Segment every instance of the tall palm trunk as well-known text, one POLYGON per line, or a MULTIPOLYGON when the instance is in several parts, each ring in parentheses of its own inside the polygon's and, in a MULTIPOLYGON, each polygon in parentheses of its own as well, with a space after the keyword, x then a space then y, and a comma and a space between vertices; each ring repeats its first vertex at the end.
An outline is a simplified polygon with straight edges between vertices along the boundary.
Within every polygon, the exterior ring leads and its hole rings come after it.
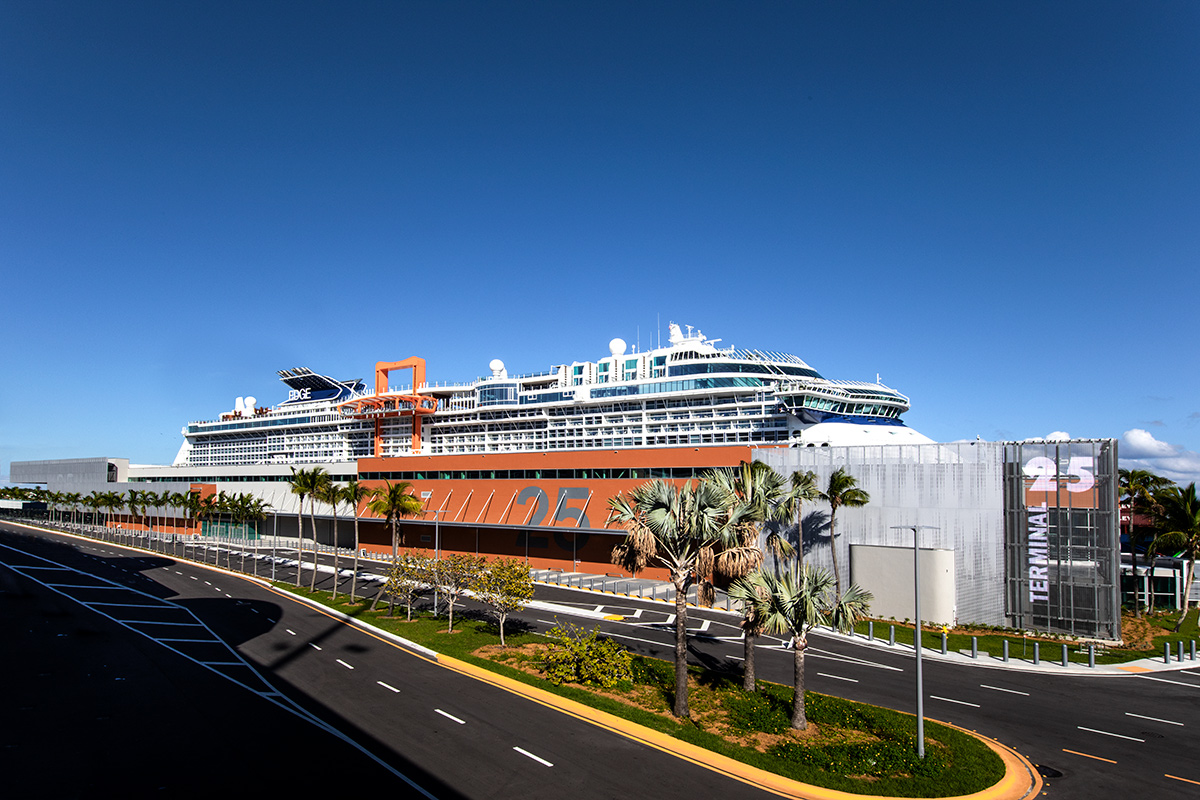
POLYGON ((804 700, 805 686, 805 650, 808 644, 799 637, 796 637, 793 642, 794 654, 793 664, 794 672, 794 683, 795 691, 791 722, 791 728, 804 731, 807 727, 806 709, 804 700))
POLYGON ((310 497, 310 521, 313 538, 313 570, 310 587, 310 591, 315 591, 315 587, 318 568, 318 556, 317 533, 315 522, 315 507, 316 497, 310 497))
POLYGON ((841 597, 840 576, 836 535, 834 524, 835 524, 836 507, 831 513, 830 518, 830 542, 833 567, 833 574, 835 585, 835 600, 841 597))
POLYGON ((339 570, 338 528, 338 520, 335 501, 332 505, 333 521, 334 573, 332 591, 332 599, 336 599, 337 593, 338 583, 340 575, 339 570))
POLYGON ((354 556, 351 595, 351 604, 356 603, 356 591, 357 575, 359 568, 359 551, 360 547, 358 521, 358 510, 356 504, 355 508, 354 525, 354 556))
POLYGON ((674 577, 676 617, 675 622, 675 693, 673 713, 676 717, 684 718, 689 716, 687 674, 687 643, 686 624, 687 620, 686 593, 688 587, 686 578, 674 577))
POLYGON ((755 646, 757 637, 749 625, 744 628, 743 686, 743 690, 747 692, 756 692, 756 672, 754 656, 755 646))

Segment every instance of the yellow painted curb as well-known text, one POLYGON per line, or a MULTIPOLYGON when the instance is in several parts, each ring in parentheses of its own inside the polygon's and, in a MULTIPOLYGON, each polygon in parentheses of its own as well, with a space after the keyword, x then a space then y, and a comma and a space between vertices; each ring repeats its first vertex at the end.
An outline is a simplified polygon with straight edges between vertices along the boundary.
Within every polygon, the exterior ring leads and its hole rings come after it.
MULTIPOLYGON (((857 794, 805 784, 755 767, 594 708, 443 654, 436 654, 436 663, 459 673, 554 709, 723 775, 779 796, 801 800, 862 800, 868 796, 882 800, 902 800, 883 796, 857 794)), ((1005 766, 1005 777, 992 786, 973 794, 945 800, 1021 800, 1039 795, 1043 785, 1041 777, 1034 765, 1014 750, 976 732, 945 722, 931 720, 981 740, 1000 757, 1005 766)), ((202 563, 188 561, 193 566, 198 566, 233 577, 261 583, 272 592, 304 603, 347 625, 351 623, 333 616, 328 608, 310 599, 277 589, 264 579, 232 572, 202 563)), ((370 625, 355 619, 353 627, 395 647, 399 645, 365 630, 370 625)), ((104 541, 105 544, 162 556, 154 551, 104 541)), ((92 541, 89 537, 56 531, 51 532, 92 541)), ((1151 671, 1138 667, 1131 667, 1127 671, 1151 671)), ((47 529, 15 523, 38 531, 47 529)), ((419 654, 406 650, 411 655, 422 658, 419 654)))
MULTIPOLYGON (((448 668, 619 734, 633 740, 779 796, 804 800, 860 800, 868 796, 809 785, 763 770, 605 712, 518 681, 455 658, 439 654, 438 662, 448 668)), ((1006 767, 1005 777, 995 785, 966 797, 972 800, 1016 800, 1036 796, 1042 787, 1041 777, 1030 762, 1011 749, 977 733, 946 723, 940 723, 980 739, 1002 759, 1006 767)), ((882 796, 879 800, 893 800, 882 796)))

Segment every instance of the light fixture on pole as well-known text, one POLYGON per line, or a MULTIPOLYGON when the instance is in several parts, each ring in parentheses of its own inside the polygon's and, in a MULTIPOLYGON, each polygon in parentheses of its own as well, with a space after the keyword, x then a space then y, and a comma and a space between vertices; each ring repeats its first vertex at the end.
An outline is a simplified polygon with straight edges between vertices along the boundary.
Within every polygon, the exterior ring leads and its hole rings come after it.
POLYGON ((925 758, 923 703, 923 681, 921 635, 919 540, 919 529, 940 530, 936 526, 914 525, 903 525, 901 526, 892 526, 892 529, 912 530, 914 537, 913 553, 914 557, 914 617, 915 621, 914 638, 916 693, 917 748, 919 759, 925 758))

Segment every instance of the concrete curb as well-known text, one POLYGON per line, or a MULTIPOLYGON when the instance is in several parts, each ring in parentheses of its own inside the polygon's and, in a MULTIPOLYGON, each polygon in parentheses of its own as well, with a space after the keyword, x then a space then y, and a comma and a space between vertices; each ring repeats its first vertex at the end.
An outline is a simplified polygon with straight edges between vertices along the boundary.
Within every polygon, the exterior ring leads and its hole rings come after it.
MULTIPOLYGON (((404 649, 460 674, 496 687, 736 780, 779 796, 804 800, 861 800, 865 797, 878 797, 882 800, 900 799, 856 794, 805 784, 771 773, 572 700, 432 650, 305 597, 274 586, 267 580, 200 563, 190 562, 212 571, 258 583, 275 594, 299 602, 385 642, 404 649)), ((998 783, 979 792, 947 800, 1022 800, 1038 795, 1042 788, 1042 780, 1034 765, 1014 750, 978 733, 948 723, 938 722, 981 740, 1001 758, 1005 766, 1005 776, 998 783)), ((161 557, 160 553, 128 545, 104 543, 161 557)), ((88 537, 57 531, 49 532, 94 542, 88 537)), ((576 609, 560 607, 578 617, 576 609)), ((601 619, 607 615, 590 612, 601 619)), ((39 530, 35 526, 22 526, 39 530)))
MULTIPOLYGON (((744 783, 780 796, 805 800, 860 800, 869 796, 809 785, 766 771, 599 710, 449 656, 438 655, 438 663, 450 669, 564 713, 744 783)), ((981 740, 1001 758, 1006 768, 1005 777, 995 785, 965 797, 975 800, 1019 800, 1037 795, 1042 789, 1042 780, 1033 764, 1015 751, 993 740, 957 726, 938 722, 981 740)))

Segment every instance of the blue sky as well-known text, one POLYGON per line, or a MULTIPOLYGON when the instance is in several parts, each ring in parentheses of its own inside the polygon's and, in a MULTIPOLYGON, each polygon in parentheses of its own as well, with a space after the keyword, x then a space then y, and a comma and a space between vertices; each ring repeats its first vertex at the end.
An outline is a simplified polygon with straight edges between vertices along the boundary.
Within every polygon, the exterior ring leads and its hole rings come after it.
POLYGON ((186 420, 211 419, 247 394, 268 405, 285 397, 274 371, 301 364, 340 377, 370 377, 375 361, 425 356, 432 380, 471 380, 498 356, 516 373, 604 355, 613 336, 648 345, 669 320, 697 326, 728 344, 794 352, 831 378, 883 380, 912 398, 907 423, 937 440, 1047 436, 1120 437, 1124 466, 1149 466, 1182 481, 1200 478, 1200 385, 1196 373, 1196 264, 1200 249, 1200 6, 1193 2, 593 3, 11 2, 0 5, 0 310, 9 339, 0 356, 0 474, 11 460, 109 455, 149 464, 172 460, 186 420))

